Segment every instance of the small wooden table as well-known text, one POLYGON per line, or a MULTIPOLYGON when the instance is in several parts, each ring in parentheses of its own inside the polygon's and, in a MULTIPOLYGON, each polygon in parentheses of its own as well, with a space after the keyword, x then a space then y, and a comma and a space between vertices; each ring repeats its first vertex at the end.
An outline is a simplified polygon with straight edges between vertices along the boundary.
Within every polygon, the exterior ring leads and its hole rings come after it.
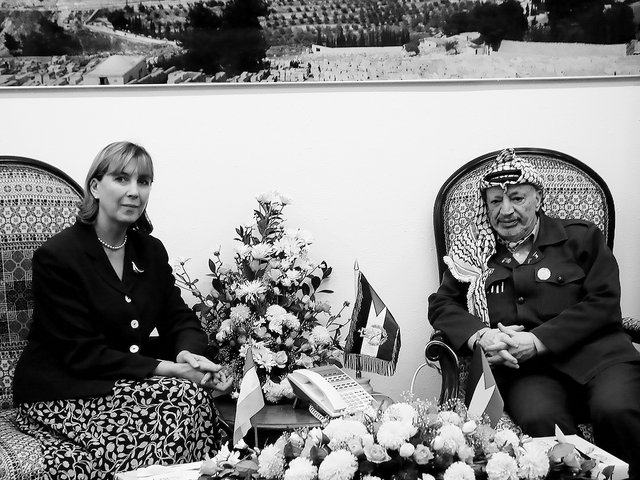
MULTIPOLYGON (((292 403, 282 404, 265 404, 265 407, 252 418, 255 446, 259 446, 258 439, 259 432, 266 434, 275 433, 278 437, 284 430, 305 427, 312 428, 321 426, 321 422, 312 415, 307 408, 307 404, 299 402, 295 409, 292 403)), ((235 421, 236 401, 227 396, 216 398, 215 405, 221 417, 232 428, 235 421)))

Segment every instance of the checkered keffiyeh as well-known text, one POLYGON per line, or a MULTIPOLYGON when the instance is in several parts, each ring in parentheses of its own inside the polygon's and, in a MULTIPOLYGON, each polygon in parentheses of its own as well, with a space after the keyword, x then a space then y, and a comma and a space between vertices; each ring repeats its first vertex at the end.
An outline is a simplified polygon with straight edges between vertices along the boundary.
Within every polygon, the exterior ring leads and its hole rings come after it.
POLYGON ((457 236, 451 245, 447 256, 443 258, 452 274, 458 281, 470 284, 467 294, 467 308, 470 313, 477 316, 488 326, 489 318, 485 286, 488 277, 494 270, 488 267, 488 261, 496 253, 496 239, 492 228, 489 222, 486 204, 484 200, 484 190, 494 186, 501 186, 506 191, 508 185, 530 184, 542 190, 543 188, 542 178, 532 165, 524 159, 517 157, 513 149, 505 149, 498 156, 486 175, 480 179, 475 200, 475 214, 474 219, 461 235, 457 236))

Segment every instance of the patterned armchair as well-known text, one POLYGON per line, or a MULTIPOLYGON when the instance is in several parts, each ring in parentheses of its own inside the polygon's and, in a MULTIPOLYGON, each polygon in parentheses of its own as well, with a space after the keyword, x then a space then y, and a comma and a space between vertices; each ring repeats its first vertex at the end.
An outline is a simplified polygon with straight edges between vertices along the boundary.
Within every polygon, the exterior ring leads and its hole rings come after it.
POLYGON ((0 267, 2 275, 0 284, 0 479, 16 480, 43 478, 44 474, 41 448, 37 440, 19 431, 15 425, 15 412, 12 395, 12 384, 15 365, 25 345, 33 308, 33 299, 31 293, 31 262, 34 250, 51 236, 74 223, 78 203, 83 193, 79 185, 58 169, 39 161, 20 157, 0 156, 0 267))
MULTIPOLYGON (((603 231, 609 247, 613 248, 615 221, 615 214, 612 196, 605 182, 590 168, 576 159, 560 152, 537 148, 515 148, 517 153, 532 163, 543 177, 545 188, 544 209, 549 216, 561 218, 581 218, 593 222, 603 231)), ((440 279, 447 268, 443 259, 453 239, 462 232, 474 214, 471 208, 479 179, 484 174, 500 152, 496 151, 474 159, 455 172, 440 189, 434 207, 434 229, 440 279)), ((442 377, 442 387, 439 401, 444 402, 452 398, 463 397, 465 391, 468 359, 458 357, 449 345, 443 333, 435 330, 425 348, 425 358, 431 362, 438 362, 442 377)), ((636 319, 624 318, 625 330, 631 335, 634 342, 640 342, 640 322, 636 319)))

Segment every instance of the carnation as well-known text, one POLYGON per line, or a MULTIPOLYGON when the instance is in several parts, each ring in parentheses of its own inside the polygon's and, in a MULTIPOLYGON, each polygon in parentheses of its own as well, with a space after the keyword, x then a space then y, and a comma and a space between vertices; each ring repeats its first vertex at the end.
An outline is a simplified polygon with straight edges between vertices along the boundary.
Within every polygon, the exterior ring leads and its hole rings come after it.
POLYGON ((516 460, 505 452, 497 452, 490 457, 486 466, 486 471, 488 476, 488 480, 518 480, 518 469, 516 460))
POLYGON ((446 424, 441 427, 439 431, 439 435, 444 442, 443 448, 447 451, 451 453, 456 453, 462 447, 466 445, 465 439, 461 429, 457 426, 453 424, 446 424))
POLYGON ((303 457, 299 457, 292 460, 284 474, 284 480, 312 480, 316 477, 318 469, 313 464, 310 459, 303 457))
POLYGON ((444 411, 439 413, 439 417, 443 424, 452 424, 458 426, 462 425, 462 420, 460 416, 456 412, 450 411, 444 411))
POLYGON ((258 470, 258 474, 267 479, 274 479, 282 476, 285 464, 285 460, 281 451, 275 445, 267 445, 261 452, 258 458, 259 467, 258 470))
POLYGON ((524 452, 519 459, 519 468, 518 473, 519 477, 529 480, 534 480, 546 477, 549 470, 549 460, 546 449, 543 445, 540 445, 535 442, 529 442, 525 447, 524 452))
POLYGON ((355 438, 361 439, 368 433, 366 427, 360 422, 353 420, 349 420, 338 418, 330 421, 323 431, 324 434, 329 438, 333 445, 337 445, 346 444, 350 439, 355 438))
POLYGON ((267 260, 272 252, 273 248, 269 245, 264 243, 258 243, 251 248, 251 255, 254 259, 259 260, 267 260))
POLYGON ((415 429, 413 425, 404 423, 400 421, 388 421, 381 425, 377 433, 378 442, 384 447, 388 449, 397 450, 411 437, 415 429))
POLYGON ((443 480, 475 480, 475 475, 473 470, 470 466, 463 462, 459 462, 454 463, 448 467, 443 476, 443 480))
POLYGON ((519 443, 519 439, 515 432, 510 430, 504 429, 496 432, 494 440, 499 449, 504 449, 510 446, 514 449, 518 448, 519 443))
POLYGON ((404 422, 413 424, 418 416, 416 409, 411 405, 407 403, 394 403, 387 408, 384 412, 382 417, 382 421, 392 420, 396 420, 404 422))
POLYGON ((260 280, 251 280, 253 281, 248 281, 238 286, 236 293, 239 297, 244 298, 246 297, 247 301, 254 302, 262 295, 266 292, 266 288, 260 280))
POLYGON ((318 470, 318 480, 352 480, 358 469, 358 462, 356 456, 345 450, 338 450, 330 452, 321 464, 318 470))

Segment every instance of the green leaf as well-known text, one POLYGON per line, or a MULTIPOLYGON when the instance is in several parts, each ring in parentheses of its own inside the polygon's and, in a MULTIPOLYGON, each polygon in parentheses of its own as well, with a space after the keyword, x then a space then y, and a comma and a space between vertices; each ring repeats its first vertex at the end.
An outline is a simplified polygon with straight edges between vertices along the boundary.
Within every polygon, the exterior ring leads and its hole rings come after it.
POLYGON ((612 465, 608 465, 610 466, 606 466, 602 471, 603 476, 604 474, 605 480, 609 480, 613 477, 614 469, 615 467, 612 465))
POLYGON ((322 280, 320 277, 315 276, 311 278, 311 283, 315 291, 316 290, 318 289, 320 285, 322 280))
POLYGON ((330 294, 334 293, 334 291, 329 289, 322 289, 324 290, 319 290, 318 293, 325 293, 330 294))
POLYGON ((257 472, 259 467, 255 461, 250 459, 245 459, 247 460, 242 460, 235 465, 235 471, 242 475, 250 475, 257 472))
POLYGON ((209 267, 211 271, 211 272, 215 273, 216 271, 216 266, 214 262, 210 259, 209 258, 208 264, 209 262, 209 267))

